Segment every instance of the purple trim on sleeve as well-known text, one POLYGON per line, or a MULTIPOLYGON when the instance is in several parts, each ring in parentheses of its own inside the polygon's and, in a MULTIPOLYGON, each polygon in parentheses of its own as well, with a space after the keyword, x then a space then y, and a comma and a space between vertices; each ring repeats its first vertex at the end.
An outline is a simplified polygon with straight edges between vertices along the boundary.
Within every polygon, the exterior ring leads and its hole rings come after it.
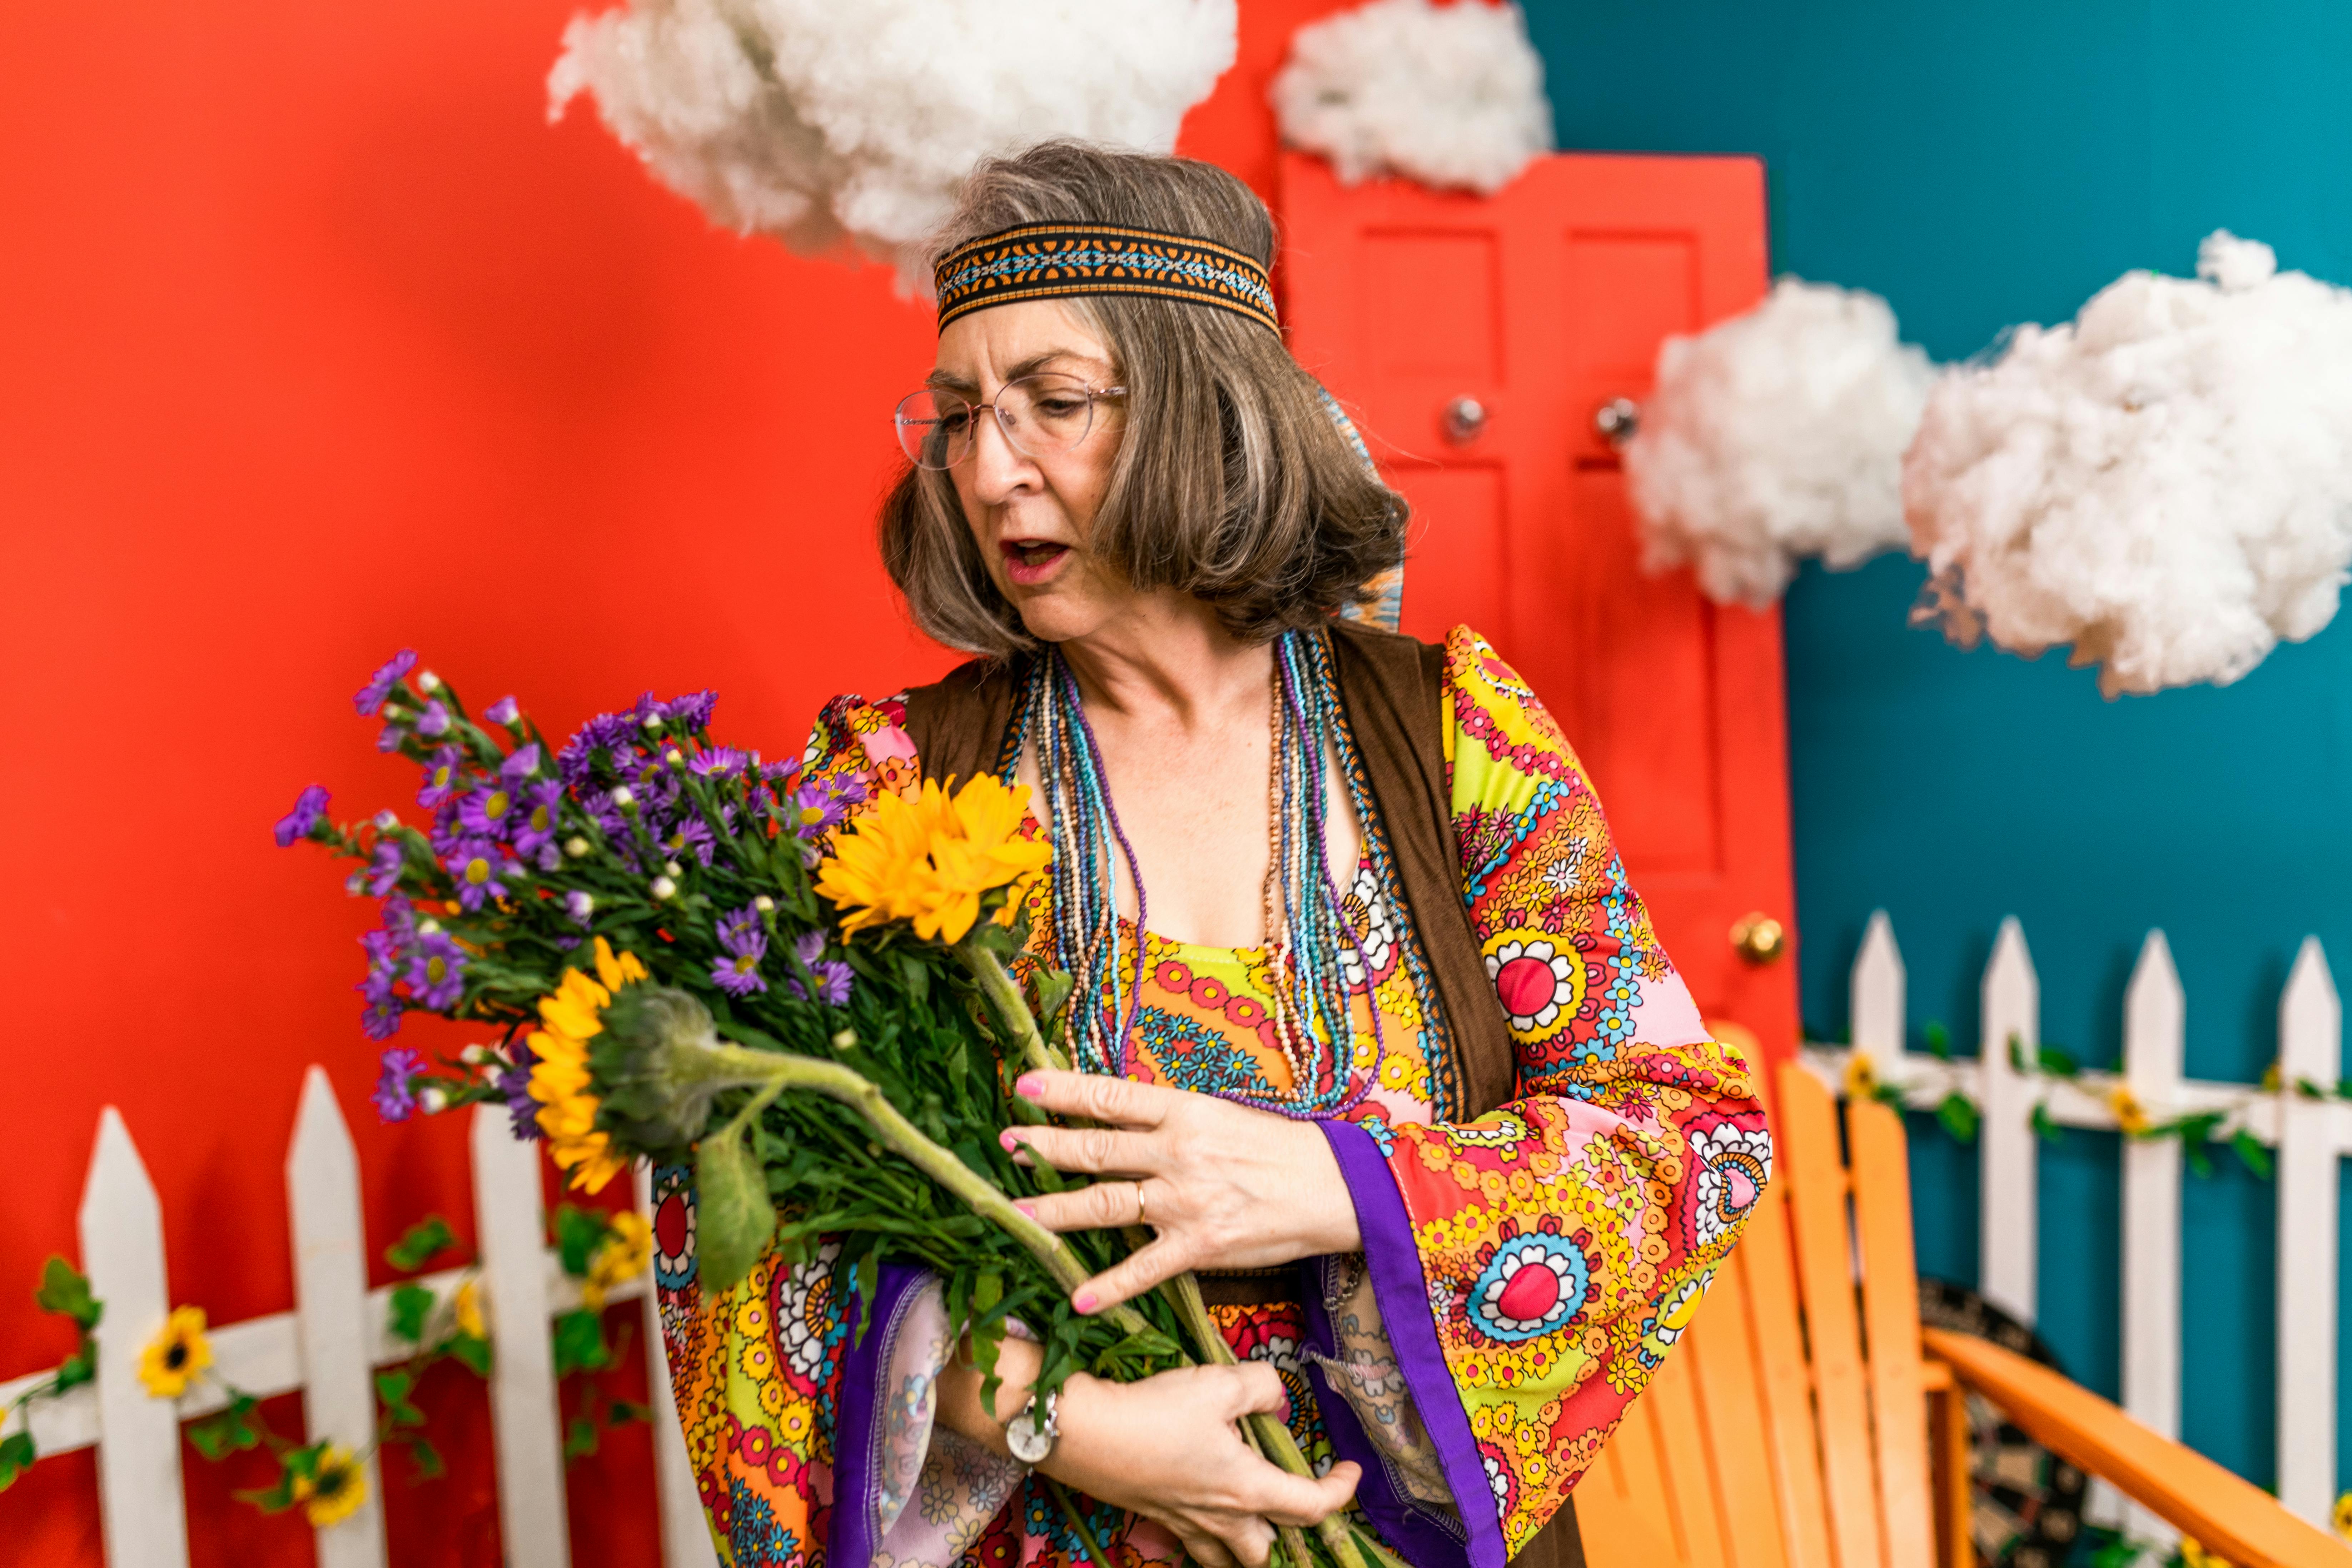
MULTIPOLYGON (((1433 1445, 1469 1538, 1466 1543, 1397 1495, 1377 1450, 1373 1449, 1344 1398, 1326 1385, 1320 1405, 1336 1450, 1365 1466, 1365 1483, 1360 1494, 1373 1521, 1423 1568, 1504 1568, 1508 1555, 1492 1492, 1460 1394, 1439 1345, 1425 1279, 1400 1190, 1370 1132, 1350 1122, 1332 1119, 1319 1123, 1339 1165, 1354 1205, 1374 1296, 1409 1392, 1433 1445)), ((1308 1304, 1326 1352, 1334 1349, 1318 1282, 1308 1304)))
MULTIPOLYGON (((855 1339, 845 1348, 835 1418, 835 1459, 829 1549, 833 1563, 865 1563, 874 1561, 880 1541, 876 1479, 883 1424, 882 1406, 887 1392, 880 1386, 891 1363, 893 1347, 905 1312, 927 1277, 927 1271, 912 1266, 887 1264, 881 1267, 868 1330, 861 1342, 855 1339)), ((854 1328, 858 1304, 853 1290, 847 1307, 854 1328)))

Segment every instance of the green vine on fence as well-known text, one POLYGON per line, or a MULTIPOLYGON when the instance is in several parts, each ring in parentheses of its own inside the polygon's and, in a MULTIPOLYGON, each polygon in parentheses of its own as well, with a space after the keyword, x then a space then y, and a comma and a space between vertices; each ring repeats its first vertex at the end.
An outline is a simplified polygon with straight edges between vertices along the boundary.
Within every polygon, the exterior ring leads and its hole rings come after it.
MULTIPOLYGON (((226 1401, 220 1409, 187 1424, 187 1440, 206 1461, 220 1462, 245 1451, 266 1451, 275 1468, 269 1483, 233 1494, 268 1514, 301 1507, 313 1526, 328 1526, 357 1510, 366 1500, 365 1464, 385 1447, 402 1447, 410 1458, 412 1485, 445 1475, 446 1464, 425 1431, 427 1416, 413 1397, 433 1365, 453 1360, 483 1379, 490 1374, 492 1350, 483 1313, 478 1263, 467 1260, 447 1297, 411 1279, 390 1291, 386 1328, 408 1354, 373 1374, 378 1420, 370 1442, 356 1454, 326 1439, 300 1445, 270 1427, 259 1397, 217 1373, 202 1308, 178 1306, 142 1352, 138 1374, 152 1397, 176 1399, 206 1382, 226 1401)), ((640 1215, 582 1209, 560 1205, 553 1224, 560 1265, 580 1285, 582 1305, 557 1316, 551 1326, 554 1371, 578 1389, 562 1446, 567 1463, 598 1451, 606 1430, 649 1418, 646 1406, 612 1394, 601 1375, 617 1365, 628 1344, 626 1328, 616 1340, 605 1332, 603 1310, 611 1290, 644 1272, 650 1257, 650 1229, 640 1215)), ((22 1416, 19 1429, 0 1439, 0 1491, 14 1483, 38 1458, 28 1411, 39 1400, 57 1398, 96 1377, 95 1330, 104 1311, 87 1277, 60 1257, 47 1258, 35 1300, 43 1311, 65 1317, 78 1328, 78 1348, 52 1374, 17 1395, 0 1414, 0 1431, 22 1416)), ((413 1275, 458 1247, 457 1236, 445 1219, 434 1214, 409 1227, 383 1254, 387 1265, 413 1275)))
MULTIPOLYGON (((2123 1136, 2135 1142, 2179 1139, 2188 1167, 2201 1178, 2214 1172, 2208 1147, 2224 1126, 2237 1122, 2226 1142, 2241 1163, 2259 1179, 2270 1180, 2275 1168, 2272 1151, 2246 1126, 2246 1113, 2255 1103, 2290 1091, 2305 1100, 2352 1100, 2352 1077, 2340 1079, 2332 1089, 2303 1076, 2285 1085, 2275 1061, 2267 1068, 2260 1084, 2227 1106, 2158 1120, 2120 1077, 2101 1091, 2086 1082, 2089 1070, 2063 1046, 2044 1044, 2030 1048, 2013 1033, 2006 1044, 2011 1068, 2044 1086, 2031 1106, 2030 1126, 2043 1142, 2058 1142, 2065 1131, 2049 1112, 2047 1087, 2063 1084, 2105 1104, 2123 1136)), ((1962 1145, 1972 1144, 1981 1130, 1984 1110, 1977 1100, 1957 1085, 1950 1085, 1929 1111, 1945 1134, 1962 1145)), ((1843 1091, 1848 1099, 1874 1099, 1900 1110, 1910 1109, 1906 1088, 1879 1079, 1870 1053, 1853 1048, 1847 1058, 1843 1091)), ((1949 1031, 1938 1021, 1929 1020, 1922 1030, 1928 1055, 1948 1066, 1955 1061, 1949 1031)), ((2119 1076, 2120 1067, 2104 1070, 2119 1076)))

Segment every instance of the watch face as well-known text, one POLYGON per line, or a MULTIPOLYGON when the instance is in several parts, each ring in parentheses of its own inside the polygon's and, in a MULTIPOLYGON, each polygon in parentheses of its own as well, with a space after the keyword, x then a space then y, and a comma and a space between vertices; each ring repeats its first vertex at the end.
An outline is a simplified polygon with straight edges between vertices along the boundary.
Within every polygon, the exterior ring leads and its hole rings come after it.
POLYGON ((1055 1434, 1051 1429, 1040 1430, 1036 1423, 1036 1412, 1032 1408, 1016 1416, 1007 1428, 1008 1446, 1013 1457, 1024 1464, 1033 1466, 1040 1463, 1051 1454, 1055 1442, 1055 1434))

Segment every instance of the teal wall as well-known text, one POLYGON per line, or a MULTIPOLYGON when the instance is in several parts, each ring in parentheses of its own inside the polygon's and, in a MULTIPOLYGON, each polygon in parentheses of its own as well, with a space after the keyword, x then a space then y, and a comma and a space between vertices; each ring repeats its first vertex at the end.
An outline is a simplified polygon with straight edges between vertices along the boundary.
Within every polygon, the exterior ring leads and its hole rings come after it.
MULTIPOLYGON (((1564 149, 1759 153, 1769 169, 1774 270, 1878 291, 1892 302, 1906 336, 1943 361, 1979 353, 2009 323, 2065 320, 2098 288, 2135 266, 2189 272, 2199 238, 2217 226, 2272 243, 2284 266, 2352 283, 2352 5, 2341 0, 1977 0, 1958 6, 1885 0, 1527 0, 1564 149)), ((2105 701, 2091 672, 1980 649, 1965 654, 1905 622, 1924 569, 1890 557, 1847 574, 1806 569, 1785 601, 1803 1013, 1812 1030, 1844 1027, 1845 973, 1870 910, 1889 910, 1907 962, 1913 1037, 1931 1018, 1974 1041, 1977 979, 2001 916, 2021 917, 2042 978, 2044 1036, 2102 1065, 2118 1057, 2121 992, 2146 928, 2167 930, 2189 994, 2188 1066, 2192 1077, 2253 1081, 2274 1055, 2276 995, 2300 938, 2316 931, 2341 982, 2352 990, 2352 629, 2342 623, 2274 655, 2238 685, 2105 701)), ((2211 1179, 2188 1181, 2184 1436, 2258 1482, 2273 1475, 2273 1195, 2225 1159, 2211 1179)), ((2042 1154, 2042 1328, 2074 1374, 2112 1396, 2117 1381, 2117 1153, 2114 1136, 2075 1132, 2042 1154)), ((1922 1270, 1972 1282, 1977 1251, 1974 1154, 1912 1119, 1922 1270)))

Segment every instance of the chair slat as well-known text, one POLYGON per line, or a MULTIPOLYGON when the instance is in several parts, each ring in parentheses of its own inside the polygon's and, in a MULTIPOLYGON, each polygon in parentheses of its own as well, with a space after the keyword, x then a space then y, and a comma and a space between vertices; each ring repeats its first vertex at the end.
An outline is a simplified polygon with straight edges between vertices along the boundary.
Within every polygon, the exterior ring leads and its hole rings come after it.
POLYGON ((1698 1564, 1728 1564, 1731 1560, 1713 1456, 1714 1435, 1703 1415, 1686 1339, 1660 1365, 1643 1399, 1654 1408, 1664 1477, 1688 1560, 1698 1564))
POLYGON ((1667 1481, 1662 1451, 1659 1411, 1647 1392, 1630 1405, 1608 1447, 1614 1455, 1626 1508, 1637 1517, 1649 1521, 1677 1563, 1707 1567, 1693 1559, 1688 1534, 1667 1481))
POLYGON ((1675 1353, 1688 1358, 1696 1384, 1723 1514, 1728 1522, 1726 1563, 1729 1568, 1790 1568, 1780 1497, 1770 1457, 1774 1433, 1761 1382, 1745 1271, 1733 1260, 1718 1270, 1706 1304, 1675 1353))
POLYGON ((1660 1519, 1640 1513, 1628 1495, 1624 1468, 1619 1457, 1624 1434, 1621 1427, 1574 1489, 1578 1523, 1587 1563, 1593 1568, 1691 1568, 1677 1553, 1660 1519))
POLYGON ((1776 1152, 1776 1175, 1788 1184, 1798 1279, 1802 1298, 1821 1441, 1823 1488, 1836 1568, 1884 1568, 1867 1386, 1854 1288, 1853 1243, 1833 1106, 1827 1090, 1801 1067, 1792 1065, 1780 1069, 1780 1111, 1781 1132, 1776 1152))
POLYGON ((1863 1307, 1885 1561, 1889 1568, 1933 1568, 1937 1561, 1919 1333, 1920 1323, 1905 1131, 1898 1112, 1880 1100, 1859 1099, 1848 1102, 1846 1119, 1854 1225, 1863 1269, 1863 1307))
POLYGON ((1831 1546, 1805 1339, 1801 1322, 1788 1209, 1784 1155, 1777 1163, 1776 1177, 1762 1194, 1729 1261, 1746 1297, 1753 1352, 1769 1418, 1769 1453, 1789 1568, 1837 1568, 1831 1546))

